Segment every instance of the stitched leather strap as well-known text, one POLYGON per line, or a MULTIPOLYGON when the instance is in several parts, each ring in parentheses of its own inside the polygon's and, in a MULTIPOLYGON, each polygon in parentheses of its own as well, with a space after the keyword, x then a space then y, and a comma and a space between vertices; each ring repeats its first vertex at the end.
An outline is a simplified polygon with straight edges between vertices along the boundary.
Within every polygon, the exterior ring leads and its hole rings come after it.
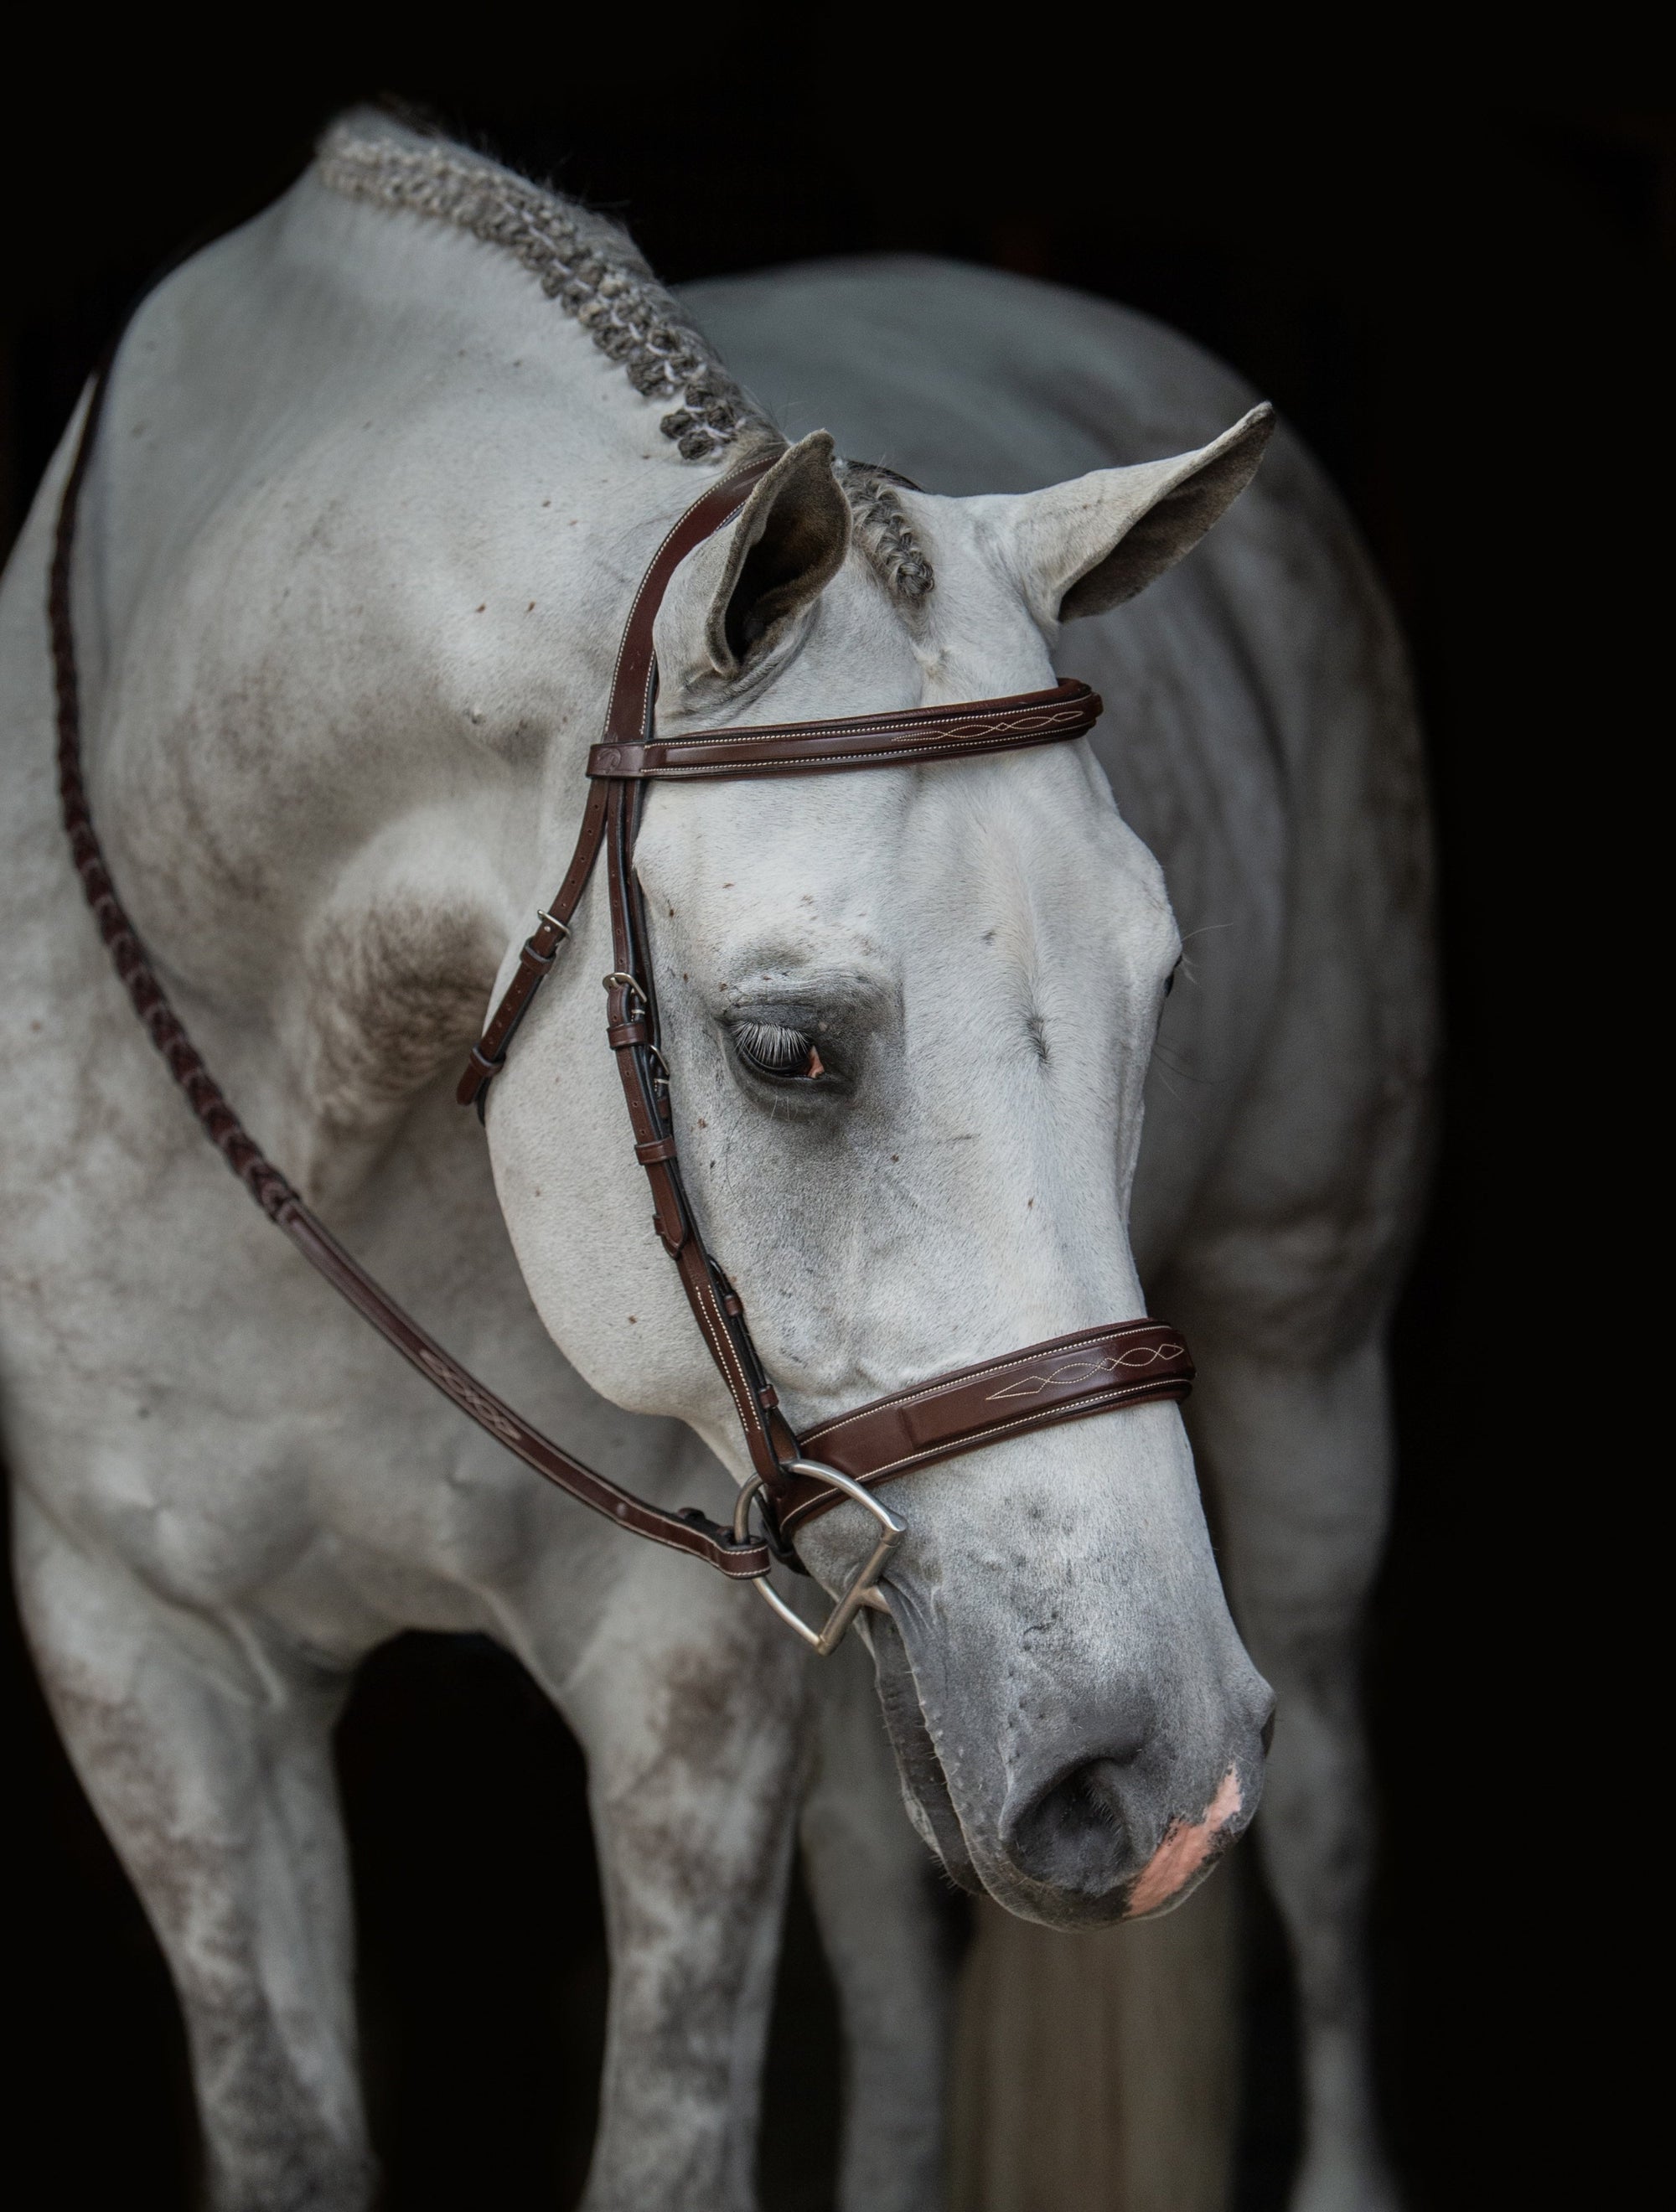
POLYGON ((560 892, 540 918, 540 926, 519 950, 518 967, 477 1044, 474 1047, 456 1090, 457 1103, 477 1106, 481 1115, 487 1087, 503 1063, 506 1052, 540 983, 550 970, 592 870, 604 832, 607 798, 605 786, 596 782, 590 787, 576 848, 560 892))
MULTIPOLYGON (((653 641, 656 615, 671 578, 682 561, 736 513, 756 484, 780 456, 771 453, 709 487, 673 524, 655 553, 637 590, 619 648, 605 722, 607 737, 633 742, 644 738, 649 729, 656 675, 653 641)), ((537 988, 550 970, 597 861, 606 824, 606 793, 597 780, 591 783, 578 842, 561 888, 519 954, 519 965, 459 1079, 457 1102, 483 1109, 484 1096, 537 988)))
POLYGON ((307 1259, 405 1358, 474 1421, 527 1465, 560 1489, 634 1534, 696 1557, 733 1579, 751 1579, 768 1571, 768 1549, 761 1544, 738 1545, 729 1531, 695 1508, 671 1514, 630 1493, 563 1450, 457 1362, 404 1311, 336 1241, 301 1201, 292 1197, 272 1217, 307 1259))
MULTIPOLYGON (((1035 1429, 1152 1400, 1181 1400, 1188 1395, 1195 1370, 1184 1339, 1165 1323, 1143 1319, 1072 1333, 950 1372, 876 1401, 805 1431, 801 1441, 805 1457, 825 1463, 871 1488, 938 1461, 1035 1429)), ((782 1540, 843 1500, 841 1492, 799 1475, 786 1492, 777 1515, 782 1540)))
POLYGON ((777 1402, 746 1326, 742 1302, 710 1255, 699 1233, 682 1186, 663 1060, 657 1044, 658 1011, 641 898, 633 872, 633 848, 642 792, 635 783, 621 779, 610 782, 606 828, 607 887, 612 929, 614 970, 607 983, 607 1038, 616 1054, 637 1158, 647 1173, 653 1201, 653 1224, 672 1260, 703 1340, 726 1386, 756 1472, 774 1493, 784 1488, 784 1462, 797 1455, 798 1441, 776 1410, 777 1402))
POLYGON ((1099 720, 1102 702, 1086 684, 1066 678, 1050 690, 992 700, 809 723, 749 726, 701 732, 686 738, 628 743, 609 740, 592 747, 586 769, 590 776, 679 781, 721 780, 898 766, 1065 741, 1085 734, 1099 720))

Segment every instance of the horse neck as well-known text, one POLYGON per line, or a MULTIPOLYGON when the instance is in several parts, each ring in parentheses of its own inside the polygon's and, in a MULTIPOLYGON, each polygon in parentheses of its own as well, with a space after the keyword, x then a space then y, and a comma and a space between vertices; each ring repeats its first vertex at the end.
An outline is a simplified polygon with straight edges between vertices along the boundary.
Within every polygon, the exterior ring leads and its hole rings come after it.
POLYGON ((527 907, 573 831, 622 611, 646 548, 693 495, 701 475, 647 428, 647 404, 612 377, 574 325, 551 317, 524 274, 474 241, 392 219, 308 187, 183 271, 148 306, 124 345, 89 494, 83 589, 94 797, 124 896, 156 959, 212 1045, 219 1035, 306 1160, 362 1157, 470 1044, 507 945, 528 929, 527 907))

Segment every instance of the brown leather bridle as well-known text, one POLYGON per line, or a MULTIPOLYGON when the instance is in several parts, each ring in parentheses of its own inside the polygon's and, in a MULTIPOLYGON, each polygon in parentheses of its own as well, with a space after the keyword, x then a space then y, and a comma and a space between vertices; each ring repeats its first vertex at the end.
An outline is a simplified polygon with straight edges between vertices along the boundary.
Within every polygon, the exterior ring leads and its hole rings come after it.
POLYGON ((115 891, 92 823, 82 763, 80 699, 72 623, 71 574, 79 500, 108 388, 114 353, 94 386, 58 514, 47 602, 57 696, 60 798, 73 858, 104 940, 141 1018, 210 1137, 259 1206, 317 1269, 426 1377, 538 1474, 632 1533, 696 1556, 730 1577, 751 1580, 774 1609, 819 1653, 833 1650, 859 1607, 884 1607, 875 1584, 904 1527, 871 1493, 877 1484, 997 1439, 1145 1401, 1186 1397, 1195 1370, 1180 1334, 1150 1318, 1081 1330, 936 1376, 820 1424, 799 1439, 787 1424, 750 1336, 741 1299, 706 1246, 681 1182, 645 917, 632 861, 646 782, 842 772, 978 755, 1073 738, 1094 726, 1102 704, 1086 684, 1064 680, 1048 692, 847 719, 711 731, 671 741, 656 738, 653 621, 681 560, 734 516, 777 456, 764 458, 713 484, 671 528, 647 569, 624 627, 602 741, 588 755, 589 798, 572 861, 471 1056, 456 1095, 479 1111, 535 992, 552 969, 603 846, 613 940, 605 1038, 616 1056, 636 1154, 652 1184, 654 1221, 738 1418, 752 1468, 730 1528, 691 1508, 672 1514, 626 1492, 546 1438, 431 1339, 338 1244, 244 1129, 179 1022, 115 891), (848 1497, 872 1515, 880 1534, 821 1632, 809 1628, 768 1584, 772 1558, 799 1566, 789 1541, 798 1529, 848 1497), (752 1503, 762 1515, 763 1534, 750 1533, 752 1503))

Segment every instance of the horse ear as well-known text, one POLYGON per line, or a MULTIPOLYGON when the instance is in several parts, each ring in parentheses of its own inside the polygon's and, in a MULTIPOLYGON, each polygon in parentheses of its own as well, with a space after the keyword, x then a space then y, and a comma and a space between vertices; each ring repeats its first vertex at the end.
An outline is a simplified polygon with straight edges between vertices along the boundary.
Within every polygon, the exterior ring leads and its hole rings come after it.
POLYGON ((1273 409, 1264 403, 1203 449, 1163 460, 1094 472, 1066 483, 1006 501, 1010 558, 1034 612, 1047 624, 1098 614, 1135 595, 1188 552, 1249 482, 1275 424, 1273 409))
POLYGON ((851 540, 851 512, 834 471, 834 440, 822 430, 789 448, 753 488, 734 524, 695 550, 677 573, 659 620, 660 664, 680 670, 688 682, 709 674, 731 678, 768 647, 819 595, 843 562, 851 540))

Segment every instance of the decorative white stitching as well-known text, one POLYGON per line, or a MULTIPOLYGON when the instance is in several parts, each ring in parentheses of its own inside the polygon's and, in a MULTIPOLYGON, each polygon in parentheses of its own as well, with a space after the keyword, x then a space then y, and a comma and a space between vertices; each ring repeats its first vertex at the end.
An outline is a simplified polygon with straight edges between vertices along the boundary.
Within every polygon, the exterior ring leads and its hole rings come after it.
MULTIPOLYGON (((874 1417, 881 1411, 920 1405, 951 1391, 975 1388, 1014 1369, 1028 1365, 1037 1354, 1020 1354, 991 1363, 979 1363, 959 1377, 935 1379, 911 1395, 884 1401, 884 1406, 866 1407, 811 1431, 802 1441, 808 1446, 826 1439, 854 1421, 874 1417)), ((1083 1342, 1090 1350, 1097 1345, 1116 1341, 1139 1330, 1160 1326, 1151 1320, 1142 1319, 1090 1332, 1083 1342)))
POLYGON ((1078 1372, 1090 1376, 1126 1367, 1157 1365, 1161 1360, 1172 1359, 1185 1353, 1186 1346, 1174 1342, 1153 1346, 1138 1346, 1117 1357, 1095 1359, 1084 1357, 1070 1359, 1045 1375, 1023 1376, 984 1401, 990 1404, 1006 1398, 1035 1395, 1052 1387, 1071 1387, 1069 1378, 1078 1372))
MULTIPOLYGON (((855 1478, 870 1486, 892 1475, 940 1456, 954 1456, 975 1445, 1019 1429, 1053 1424, 1042 1422, 1039 1414, 1026 1414, 962 1437, 957 1445, 946 1443, 931 1447, 868 1472, 864 1477, 855 1478)), ((1158 1391, 1164 1386, 1156 1382, 1138 1382, 1083 1401, 1080 1411, 1091 1411, 1099 1407, 1112 1406, 1158 1391)), ((792 1508, 786 1522, 787 1528, 805 1516, 809 1507, 792 1508)), ((804 1440, 806 1447, 816 1441, 817 1431, 804 1440)))
POLYGON ((695 1311, 712 1350, 712 1357, 730 1391, 742 1429, 749 1438, 753 1432, 753 1424, 748 1408, 749 1400, 741 1396, 733 1370, 737 1362, 731 1340, 720 1322, 712 1321, 711 1306, 714 1291, 707 1287, 695 1311))

